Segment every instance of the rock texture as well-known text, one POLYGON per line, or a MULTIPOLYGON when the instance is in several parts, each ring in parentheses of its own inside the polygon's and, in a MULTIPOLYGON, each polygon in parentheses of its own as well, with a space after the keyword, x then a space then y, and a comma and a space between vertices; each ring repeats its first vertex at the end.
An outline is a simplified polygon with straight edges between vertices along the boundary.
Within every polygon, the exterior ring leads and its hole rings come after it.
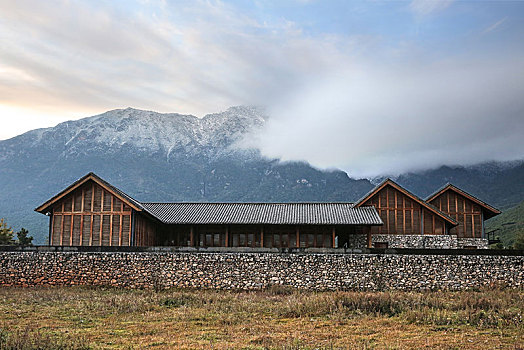
POLYGON ((464 255, 451 256, 439 255, 304 254, 254 253, 121 253, 37 252, 2 252, 0 256, 0 285, 29 287, 40 285, 56 285, 67 286, 76 285, 109 286, 128 288, 199 288, 251 290, 265 288, 272 285, 282 285, 311 290, 384 290, 388 289, 409 290, 442 289, 457 290, 495 285, 503 285, 514 288, 524 288, 524 256, 508 256, 464 255))

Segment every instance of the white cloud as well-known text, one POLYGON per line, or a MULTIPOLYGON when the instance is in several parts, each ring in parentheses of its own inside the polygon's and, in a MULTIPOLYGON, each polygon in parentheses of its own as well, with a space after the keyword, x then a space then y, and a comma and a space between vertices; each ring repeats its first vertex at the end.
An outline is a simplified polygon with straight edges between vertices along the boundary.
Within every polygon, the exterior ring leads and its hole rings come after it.
POLYGON ((489 26, 482 32, 483 34, 491 32, 495 30, 505 22, 506 22, 508 18, 507 16, 501 19, 489 26))

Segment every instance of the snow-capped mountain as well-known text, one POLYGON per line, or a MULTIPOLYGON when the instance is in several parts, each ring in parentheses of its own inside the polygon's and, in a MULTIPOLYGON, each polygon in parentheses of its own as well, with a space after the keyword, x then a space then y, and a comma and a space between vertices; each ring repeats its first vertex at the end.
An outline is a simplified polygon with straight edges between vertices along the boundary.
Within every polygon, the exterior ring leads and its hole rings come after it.
POLYGON ((112 110, 99 115, 74 121, 68 121, 51 128, 33 130, 18 137, 4 142, 9 146, 4 148, 0 159, 4 159, 26 149, 18 147, 21 143, 32 148, 45 147, 61 151, 60 156, 77 156, 95 151, 103 151, 107 153, 116 152, 124 148, 152 154, 163 154, 168 159, 173 152, 185 152, 191 154, 200 154, 214 155, 218 152, 226 152, 233 143, 241 140, 244 135, 264 126, 265 120, 263 110, 259 108, 239 106, 230 108, 224 112, 206 115, 201 119, 191 115, 184 115, 173 113, 160 113, 129 108, 112 110))

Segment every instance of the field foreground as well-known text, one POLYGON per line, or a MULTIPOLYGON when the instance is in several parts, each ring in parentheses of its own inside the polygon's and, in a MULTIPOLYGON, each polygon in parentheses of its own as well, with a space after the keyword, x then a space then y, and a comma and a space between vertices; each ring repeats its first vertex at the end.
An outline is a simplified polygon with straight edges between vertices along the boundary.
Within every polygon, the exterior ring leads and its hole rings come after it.
POLYGON ((186 349, 453 349, 523 349, 524 339, 524 290, 490 289, 475 291, 447 292, 300 292, 280 287, 258 292, 236 292, 189 290, 152 291, 70 287, 51 288, 0 288, 0 349, 121 349, 163 348, 186 349))

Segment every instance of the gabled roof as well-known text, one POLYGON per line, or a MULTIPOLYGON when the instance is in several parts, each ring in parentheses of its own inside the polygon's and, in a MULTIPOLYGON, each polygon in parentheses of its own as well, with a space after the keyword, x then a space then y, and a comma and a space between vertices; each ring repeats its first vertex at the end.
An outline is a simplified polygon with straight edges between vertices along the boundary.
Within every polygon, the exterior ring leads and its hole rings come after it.
POLYGON ((166 224, 301 224, 324 225, 382 225, 383 223, 375 208, 371 206, 356 208, 350 203, 142 203, 147 212, 166 224))
POLYGON ((359 225, 384 225, 374 206, 354 208, 352 203, 141 203, 99 177, 95 173, 90 173, 81 178, 46 202, 34 210, 43 214, 55 203, 88 181, 92 180, 108 191, 112 193, 134 209, 150 215, 155 219, 167 224, 278 224, 359 225))
POLYGON ((443 219, 455 226, 458 225, 458 222, 434 206, 415 195, 389 178, 387 178, 384 180, 373 189, 370 191, 354 204, 355 207, 359 207, 377 193, 388 185, 394 188, 413 200, 419 204, 443 219))
POLYGON ((110 184, 92 172, 91 172, 76 181, 65 189, 47 201, 36 208, 34 210, 41 213, 45 213, 51 205, 55 203, 64 197, 90 180, 95 182, 106 190, 113 193, 115 195, 125 203, 134 209, 138 211, 143 211, 143 208, 140 202, 137 201, 119 189, 110 184))
POLYGON ((457 187, 450 183, 447 183, 428 197, 425 201, 429 202, 433 200, 442 194, 449 190, 453 191, 465 197, 479 205, 483 208, 487 215, 484 216, 488 219, 501 213, 501 211, 488 204, 474 196, 457 187))

